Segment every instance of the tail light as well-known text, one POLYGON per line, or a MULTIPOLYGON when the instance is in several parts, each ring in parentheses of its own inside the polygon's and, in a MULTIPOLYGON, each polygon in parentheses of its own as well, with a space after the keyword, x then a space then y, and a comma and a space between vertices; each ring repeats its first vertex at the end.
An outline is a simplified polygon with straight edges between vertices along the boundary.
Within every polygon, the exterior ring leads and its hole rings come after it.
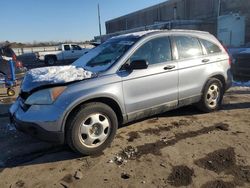
POLYGON ((230 55, 228 50, 226 46, 222 44, 223 47, 226 52, 227 52, 228 56, 228 62, 231 67, 232 62, 232 58, 231 55, 230 55))
POLYGON ((232 63, 232 58, 230 54, 229 56, 229 64, 231 67, 232 63))

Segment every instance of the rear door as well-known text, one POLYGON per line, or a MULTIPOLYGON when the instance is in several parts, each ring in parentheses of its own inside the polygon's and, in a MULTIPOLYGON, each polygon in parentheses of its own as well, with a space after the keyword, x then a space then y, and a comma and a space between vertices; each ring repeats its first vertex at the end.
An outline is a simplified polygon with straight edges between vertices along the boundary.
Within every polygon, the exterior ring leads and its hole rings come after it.
POLYGON ((176 49, 177 49, 177 56, 179 67, 179 101, 180 105, 184 105, 188 103, 192 103, 199 99, 203 85, 206 79, 206 59, 204 59, 204 51, 199 41, 196 37, 182 35, 178 35, 173 37, 176 49))
POLYGON ((178 95, 178 66, 176 62, 172 60, 172 53, 170 41, 169 36, 159 37, 151 39, 142 44, 129 59, 130 62, 134 60, 146 60, 149 64, 147 69, 128 71, 123 71, 122 79, 123 85, 123 89, 125 105, 129 120, 132 120, 162 112, 168 109, 171 109, 177 105, 178 95))

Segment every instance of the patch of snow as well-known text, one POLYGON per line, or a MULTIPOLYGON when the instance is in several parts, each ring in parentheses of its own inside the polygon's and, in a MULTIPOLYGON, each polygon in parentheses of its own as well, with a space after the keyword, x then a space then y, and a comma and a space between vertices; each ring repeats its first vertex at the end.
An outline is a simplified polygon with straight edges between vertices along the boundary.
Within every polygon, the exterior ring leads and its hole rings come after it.
POLYGON ((60 66, 48 67, 38 68, 30 70, 27 74, 28 75, 32 76, 33 80, 33 82, 42 82, 61 83, 65 83, 80 80, 82 80, 93 77, 93 73, 84 69, 80 67, 78 67, 71 65, 67 65, 69 66, 60 66))
POLYGON ((250 87, 250 81, 246 82, 233 81, 233 86, 244 87, 250 87))
POLYGON ((239 53, 243 54, 247 54, 245 53, 250 54, 250 49, 248 47, 247 49, 239 53))
POLYGON ((13 124, 9 124, 9 122, 6 127, 6 132, 16 132, 17 131, 14 125, 13 124))

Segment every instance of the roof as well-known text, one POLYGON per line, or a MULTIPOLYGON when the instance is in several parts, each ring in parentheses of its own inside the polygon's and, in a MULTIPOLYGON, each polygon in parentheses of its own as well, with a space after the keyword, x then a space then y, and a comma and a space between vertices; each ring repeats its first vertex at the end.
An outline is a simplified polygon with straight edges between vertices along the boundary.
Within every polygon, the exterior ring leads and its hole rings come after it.
POLYGON ((124 34, 117 36, 112 37, 112 39, 114 39, 126 37, 139 37, 137 38, 153 33, 167 32, 171 33, 176 32, 180 33, 184 33, 199 34, 207 34, 210 32, 195 30, 188 30, 178 29, 175 29, 171 30, 150 30, 134 32, 130 33, 124 34))

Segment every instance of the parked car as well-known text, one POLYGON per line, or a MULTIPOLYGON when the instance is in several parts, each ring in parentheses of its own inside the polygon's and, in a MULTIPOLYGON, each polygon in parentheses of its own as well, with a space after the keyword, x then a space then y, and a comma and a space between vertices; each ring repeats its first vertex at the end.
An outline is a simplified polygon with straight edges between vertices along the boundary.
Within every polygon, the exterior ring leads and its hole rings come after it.
POLYGON ((55 65, 58 61, 62 62, 63 61, 70 61, 72 62, 79 58, 83 55, 89 51, 89 49, 83 48, 82 49, 79 45, 73 44, 62 44, 58 46, 58 50, 56 51, 52 51, 36 52, 36 56, 38 61, 43 61, 48 65, 55 65))
POLYGON ((11 120, 19 130, 22 130, 46 140, 55 141, 62 143, 66 142, 72 149, 82 154, 93 154, 102 151, 111 143, 115 136, 117 128, 122 124, 168 111, 185 105, 196 104, 203 112, 210 112, 220 109, 224 92, 231 86, 230 61, 229 56, 217 39, 207 32, 183 30, 159 30, 134 33, 111 38, 76 61, 70 67, 51 67, 54 69, 45 68, 28 73, 23 82, 20 95, 16 102, 10 107, 11 120), (44 72, 49 76, 44 78, 44 72), (71 73, 75 66, 75 72, 71 73), (65 76, 66 73, 73 76, 65 76), (85 73, 81 74, 80 69, 85 73), (82 77, 80 75, 89 75, 82 77))
POLYGON ((18 60, 16 55, 14 51, 11 49, 10 45, 5 45, 0 48, 0 72, 7 75, 8 76, 10 76, 10 67, 7 61, 8 58, 12 58, 12 59, 15 63, 15 68, 16 78, 19 79, 23 78, 27 70, 23 65, 23 63, 19 60, 18 60))
POLYGON ((235 80, 249 79, 250 77, 250 50, 247 50, 240 53, 234 54, 232 66, 232 70, 233 76, 235 80))

